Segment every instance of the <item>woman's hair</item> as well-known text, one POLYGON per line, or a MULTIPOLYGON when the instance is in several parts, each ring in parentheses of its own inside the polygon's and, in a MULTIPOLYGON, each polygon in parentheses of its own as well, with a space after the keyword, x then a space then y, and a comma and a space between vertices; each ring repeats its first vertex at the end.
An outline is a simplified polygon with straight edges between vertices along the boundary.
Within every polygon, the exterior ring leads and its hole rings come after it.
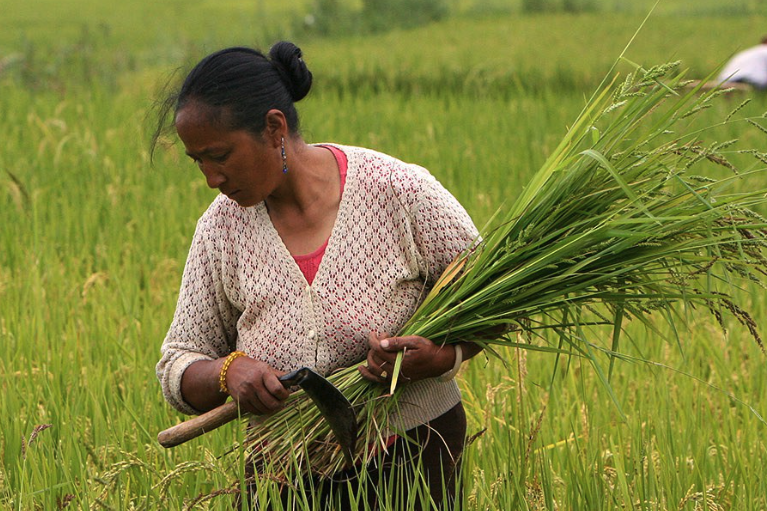
POLYGON ((225 127, 232 130, 243 129, 260 136, 266 126, 266 113, 273 108, 279 110, 285 115, 291 134, 299 130, 299 119, 294 103, 305 97, 311 88, 312 75, 302 58, 302 51, 291 42, 281 41, 272 46, 267 57, 258 50, 244 47, 233 47, 220 50, 203 58, 189 73, 178 91, 170 93, 159 106, 159 116, 157 128, 152 139, 152 153, 161 134, 173 124, 176 113, 191 101, 209 107, 212 122, 224 122, 225 127))

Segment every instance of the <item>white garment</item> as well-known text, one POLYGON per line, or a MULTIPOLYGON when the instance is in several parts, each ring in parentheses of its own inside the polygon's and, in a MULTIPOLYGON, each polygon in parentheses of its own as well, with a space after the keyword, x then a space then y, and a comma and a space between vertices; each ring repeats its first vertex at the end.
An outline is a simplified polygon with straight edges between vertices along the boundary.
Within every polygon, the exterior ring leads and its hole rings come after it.
POLYGON ((748 83, 758 88, 767 88, 767 44, 760 44, 760 45, 750 48, 734 55, 722 70, 719 76, 719 81, 731 81, 748 83))
MULTIPOLYGON (((314 283, 309 285, 272 224, 264 203, 246 209, 220 194, 199 221, 187 262, 174 319, 163 345, 157 372, 167 402, 184 413, 196 413, 181 394, 181 380, 184 370, 195 361, 221 358, 237 348, 283 372, 309 365, 324 375, 366 359, 368 334, 372 331, 396 334, 413 313, 432 284, 457 254, 471 245, 478 232, 460 203, 424 169, 370 150, 337 145, 348 157, 347 178, 337 218, 314 283)), ((438 417, 461 401, 457 383, 426 379, 404 387, 398 417, 393 418, 405 430, 438 417)))

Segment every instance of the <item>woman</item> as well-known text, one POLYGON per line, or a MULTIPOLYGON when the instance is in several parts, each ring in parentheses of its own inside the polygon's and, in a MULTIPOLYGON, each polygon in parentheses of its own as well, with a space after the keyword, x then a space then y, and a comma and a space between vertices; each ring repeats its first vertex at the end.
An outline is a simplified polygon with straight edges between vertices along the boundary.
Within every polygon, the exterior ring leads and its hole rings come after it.
MULTIPOLYGON (((184 273, 175 316, 163 344, 157 374, 167 401, 181 412, 195 414, 212 409, 232 397, 245 412, 258 415, 279 411, 289 394, 277 376, 306 365, 323 374, 364 361, 358 370, 371 382, 387 384, 397 352, 406 349, 401 375, 406 383, 396 424, 419 442, 421 459, 408 459, 408 463, 423 463, 435 502, 453 501, 455 471, 463 446, 466 422, 454 377, 462 361, 471 358, 479 350, 469 343, 446 348, 420 337, 398 338, 384 334, 398 331, 415 310, 426 291, 454 257, 473 242, 478 232, 462 206, 424 169, 367 149, 330 144, 307 144, 300 135, 295 105, 310 92, 312 76, 295 45, 280 41, 265 55, 249 48, 228 48, 205 57, 188 75, 179 91, 165 102, 157 134, 170 119, 190 158, 198 165, 209 186, 221 192, 198 222, 184 273)), ((391 470, 404 455, 396 442, 387 463, 368 470, 391 470)))

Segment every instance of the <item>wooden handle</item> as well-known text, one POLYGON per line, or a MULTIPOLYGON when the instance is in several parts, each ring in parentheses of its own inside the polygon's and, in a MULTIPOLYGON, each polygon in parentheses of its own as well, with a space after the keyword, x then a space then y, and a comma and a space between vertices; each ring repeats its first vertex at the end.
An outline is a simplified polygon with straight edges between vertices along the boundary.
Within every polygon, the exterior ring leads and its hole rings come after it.
POLYGON ((158 441, 163 447, 168 448, 176 446, 230 422, 235 419, 240 415, 237 402, 230 401, 199 416, 176 425, 163 431, 158 434, 158 441))

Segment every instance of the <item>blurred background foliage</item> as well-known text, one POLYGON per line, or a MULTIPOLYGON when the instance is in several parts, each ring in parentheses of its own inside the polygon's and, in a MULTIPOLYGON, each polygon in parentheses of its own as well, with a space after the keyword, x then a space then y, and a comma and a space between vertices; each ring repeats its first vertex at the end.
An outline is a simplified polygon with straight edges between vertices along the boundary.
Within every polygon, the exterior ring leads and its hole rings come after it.
POLYGON ((324 66, 325 85, 342 93, 350 87, 395 88, 413 92, 464 92, 480 94, 509 94, 521 90, 538 90, 542 84, 561 89, 591 88, 611 64, 627 40, 641 18, 654 8, 654 15, 634 49, 637 54, 660 54, 665 59, 681 58, 696 74, 705 74, 739 48, 755 44, 764 30, 767 3, 754 0, 666 0, 655 5, 654 0, 337 0, 295 0, 271 3, 264 0, 171 0, 139 4, 103 2, 99 0, 32 0, 24 2, 0 0, 0 80, 32 89, 86 89, 96 82, 117 89, 131 72, 146 75, 148 70, 189 63, 208 50, 232 43, 266 47, 279 38, 294 40, 310 53, 316 66, 324 66), (340 39, 353 50, 353 60, 332 50, 340 39), (383 39, 367 40, 369 34, 387 34, 383 39), (721 47, 721 40, 731 40, 731 46, 721 47), (598 24, 601 30, 583 29, 598 24), (400 36, 407 29, 407 40, 400 36), (375 52, 376 59, 365 58, 375 52))

